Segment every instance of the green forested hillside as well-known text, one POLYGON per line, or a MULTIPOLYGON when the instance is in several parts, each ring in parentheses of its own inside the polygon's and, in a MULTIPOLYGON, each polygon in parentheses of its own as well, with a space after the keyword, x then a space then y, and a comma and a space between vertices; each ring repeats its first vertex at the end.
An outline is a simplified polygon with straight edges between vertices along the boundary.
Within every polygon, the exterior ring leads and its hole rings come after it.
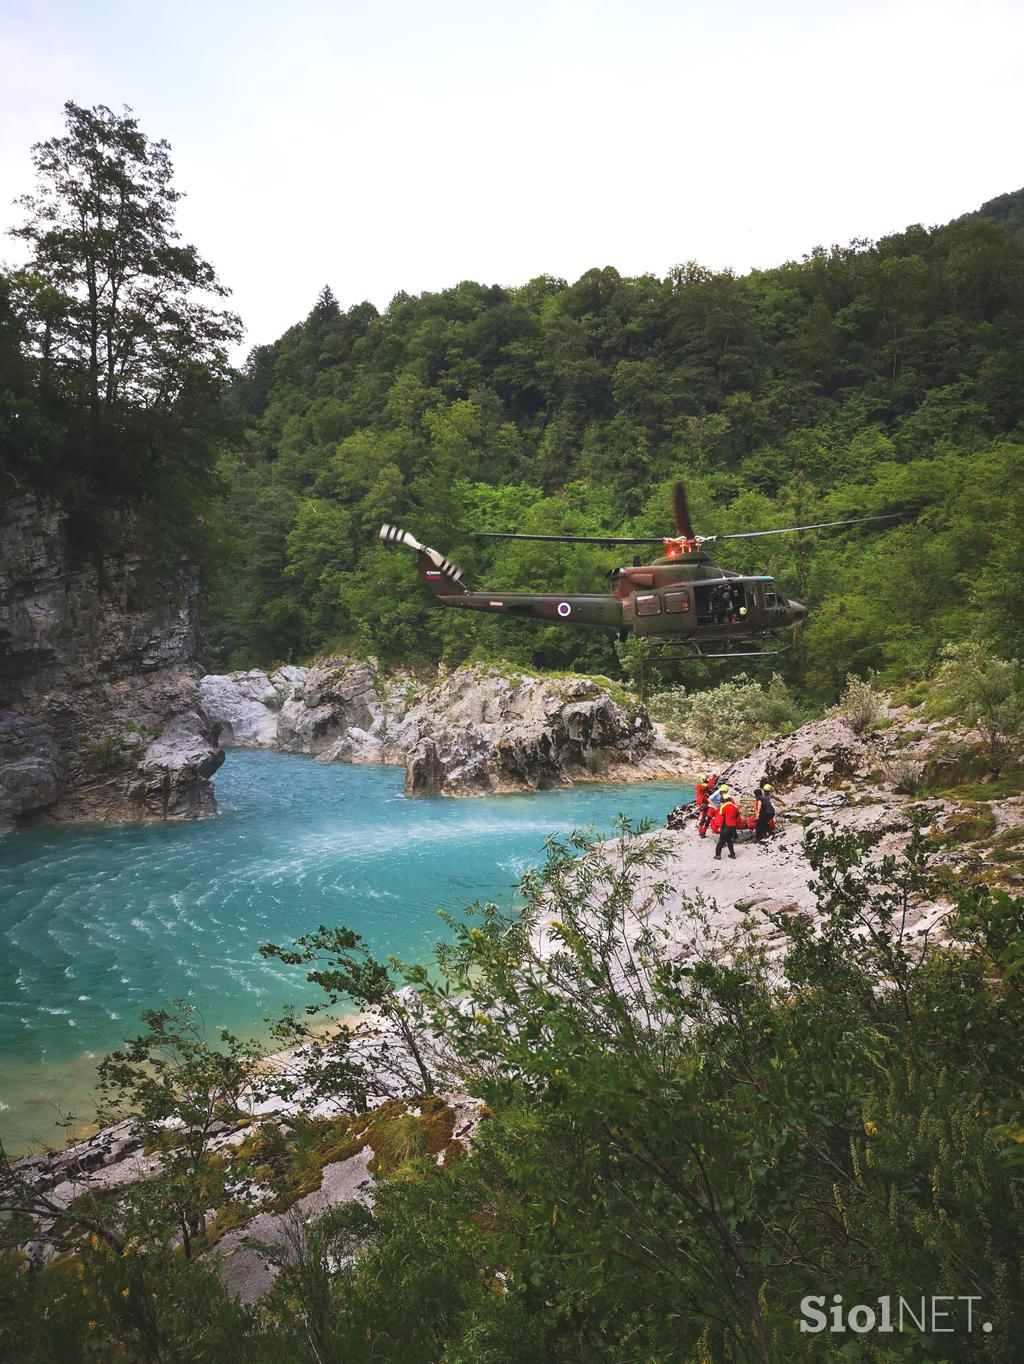
POLYGON ((219 525, 222 545, 206 615, 210 647, 221 663, 270 662, 348 644, 416 664, 500 654, 547 667, 615 668, 612 637, 432 610, 406 558, 379 548, 374 538, 381 520, 396 520, 461 563, 469 580, 504 588, 599 589, 614 551, 474 541, 473 529, 655 533, 670 529, 668 484, 679 474, 688 480, 697 528, 707 533, 893 510, 912 518, 890 530, 786 537, 722 547, 726 566, 771 571, 814 611, 788 666, 794 679, 821 695, 832 692, 848 670, 926 674, 944 641, 980 629, 1004 650, 1020 651, 1024 611, 1016 585, 1024 557, 1019 530, 1024 514, 1024 249, 989 221, 914 227, 873 244, 857 242, 741 278, 689 264, 658 277, 623 278, 611 267, 589 271, 573 284, 544 276, 515 289, 464 282, 439 294, 398 295, 382 315, 366 302, 344 311, 326 288, 306 319, 252 354, 234 390, 248 433, 224 469, 231 489, 219 525))
POLYGON ((1019 245, 1024 246, 1024 188, 1013 192, 1001 195, 985 203, 973 213, 964 216, 960 221, 967 222, 982 220, 991 222, 999 226, 1019 245))

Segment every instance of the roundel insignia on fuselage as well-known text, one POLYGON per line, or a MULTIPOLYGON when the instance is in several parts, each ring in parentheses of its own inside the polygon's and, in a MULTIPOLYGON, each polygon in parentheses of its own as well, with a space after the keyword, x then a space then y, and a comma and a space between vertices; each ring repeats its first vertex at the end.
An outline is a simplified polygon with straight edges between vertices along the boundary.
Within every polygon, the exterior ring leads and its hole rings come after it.
POLYGON ((557 609, 558 615, 564 618, 570 615, 572 609, 570 603, 562 601, 558 604, 557 609))

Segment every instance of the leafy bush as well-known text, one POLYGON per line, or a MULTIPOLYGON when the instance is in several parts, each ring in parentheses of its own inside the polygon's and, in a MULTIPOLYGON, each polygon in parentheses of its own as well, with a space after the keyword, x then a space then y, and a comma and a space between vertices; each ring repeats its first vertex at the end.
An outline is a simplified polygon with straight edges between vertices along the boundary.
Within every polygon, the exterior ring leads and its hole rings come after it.
POLYGON ((711 691, 688 694, 681 688, 673 688, 652 698, 648 708, 652 718, 665 723, 667 737, 690 745, 703 755, 716 758, 734 758, 767 737, 791 732, 807 717, 780 674, 774 674, 766 685, 741 676, 732 681, 723 682, 711 691))
POLYGON ((883 711, 881 699, 869 680, 850 674, 847 678, 843 693, 834 711, 855 733, 860 734, 871 728, 881 718, 883 711))
POLYGON ((884 1340, 871 1359, 1014 1359, 1024 1319, 1024 1281, 1017 1253, 1024 1203, 1019 1158, 1024 993, 1013 983, 1024 954, 1024 902, 997 895, 962 896, 953 929, 957 948, 929 945, 910 927, 914 906, 932 894, 925 842, 916 831, 905 856, 876 859, 861 836, 820 836, 809 841, 821 925, 795 913, 769 916, 786 946, 783 978, 751 922, 731 940, 714 933, 699 903, 685 908, 697 939, 682 958, 673 946, 681 926, 633 910, 662 903, 658 844, 629 837, 614 852, 553 844, 545 874, 533 885, 525 923, 490 910, 460 932, 461 972, 448 973, 436 1013, 494 1112, 468 1162, 383 1186, 376 1202, 377 1239, 334 1297, 335 1347, 340 1358, 373 1338, 381 1361, 625 1360, 808 1360, 870 1357, 837 1350, 799 1329, 801 1299, 808 1294, 842 1294, 846 1303, 875 1302, 881 1293, 974 1295, 993 1332, 967 1336, 961 1311, 955 1349, 908 1325, 893 1352, 884 1340), (468 1012, 450 999, 462 986, 479 1006, 468 1012))
POLYGON ((88 769, 102 773, 113 772, 125 765, 133 756, 131 748, 126 744, 124 736, 118 733, 107 732, 99 739, 83 748, 81 752, 82 759, 88 769))
POLYGON ((990 771, 997 775, 1015 752, 1024 733, 1024 678, 1019 660, 1000 658, 979 641, 970 640, 945 646, 941 665, 937 671, 933 693, 935 706, 944 714, 951 714, 982 732, 987 742, 990 771))
POLYGON ((957 811, 948 817, 942 825, 941 837, 944 842, 966 844, 983 841, 992 837, 996 828, 996 820, 992 811, 986 806, 979 806, 971 809, 957 811))

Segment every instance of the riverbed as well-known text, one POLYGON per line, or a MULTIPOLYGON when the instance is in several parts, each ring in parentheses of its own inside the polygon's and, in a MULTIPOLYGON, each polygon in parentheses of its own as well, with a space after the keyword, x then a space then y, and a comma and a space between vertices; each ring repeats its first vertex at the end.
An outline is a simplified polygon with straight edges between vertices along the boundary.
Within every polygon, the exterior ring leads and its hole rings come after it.
POLYGON ((247 1036, 260 1035, 288 1002, 300 1004, 316 995, 299 970, 259 956, 261 942, 284 943, 322 923, 348 925, 378 954, 423 961, 444 931, 438 909, 457 914, 476 899, 512 905, 520 876, 543 859, 545 839, 583 826, 608 834, 618 813, 662 821, 693 789, 674 782, 581 786, 542 792, 470 799, 404 797, 402 769, 319 764, 306 757, 234 749, 217 775, 218 817, 191 823, 109 827, 52 827, 24 831, 0 840, 0 1136, 10 1152, 21 1152, 33 1143, 62 1144, 59 1117, 70 1112, 87 1123, 96 1060, 138 1030, 140 1013, 180 997, 200 1009, 211 1035, 222 1026, 247 1036))

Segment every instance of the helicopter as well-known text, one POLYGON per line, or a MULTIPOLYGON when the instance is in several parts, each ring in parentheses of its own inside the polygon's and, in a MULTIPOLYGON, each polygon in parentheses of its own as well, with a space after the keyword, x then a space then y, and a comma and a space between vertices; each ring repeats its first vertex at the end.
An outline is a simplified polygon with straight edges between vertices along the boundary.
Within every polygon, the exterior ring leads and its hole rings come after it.
POLYGON ((476 532, 478 538, 598 545, 604 547, 660 545, 664 552, 650 563, 615 568, 608 573, 610 592, 595 594, 521 593, 472 591, 462 581, 462 571, 448 559, 394 524, 383 523, 378 538, 388 547, 406 546, 415 552, 415 566, 431 593, 445 607, 486 612, 567 625, 615 629, 622 641, 633 635, 684 647, 687 653, 663 657, 696 657, 706 659, 773 656, 792 646, 776 638, 807 619, 807 607, 785 595, 771 575, 742 575, 714 564, 704 547, 718 541, 746 539, 899 519, 897 515, 869 516, 774 529, 698 536, 693 529, 684 485, 677 481, 672 491, 676 535, 660 537, 546 535, 511 532, 476 532), (749 649, 735 647, 749 642, 755 646, 749 649))

